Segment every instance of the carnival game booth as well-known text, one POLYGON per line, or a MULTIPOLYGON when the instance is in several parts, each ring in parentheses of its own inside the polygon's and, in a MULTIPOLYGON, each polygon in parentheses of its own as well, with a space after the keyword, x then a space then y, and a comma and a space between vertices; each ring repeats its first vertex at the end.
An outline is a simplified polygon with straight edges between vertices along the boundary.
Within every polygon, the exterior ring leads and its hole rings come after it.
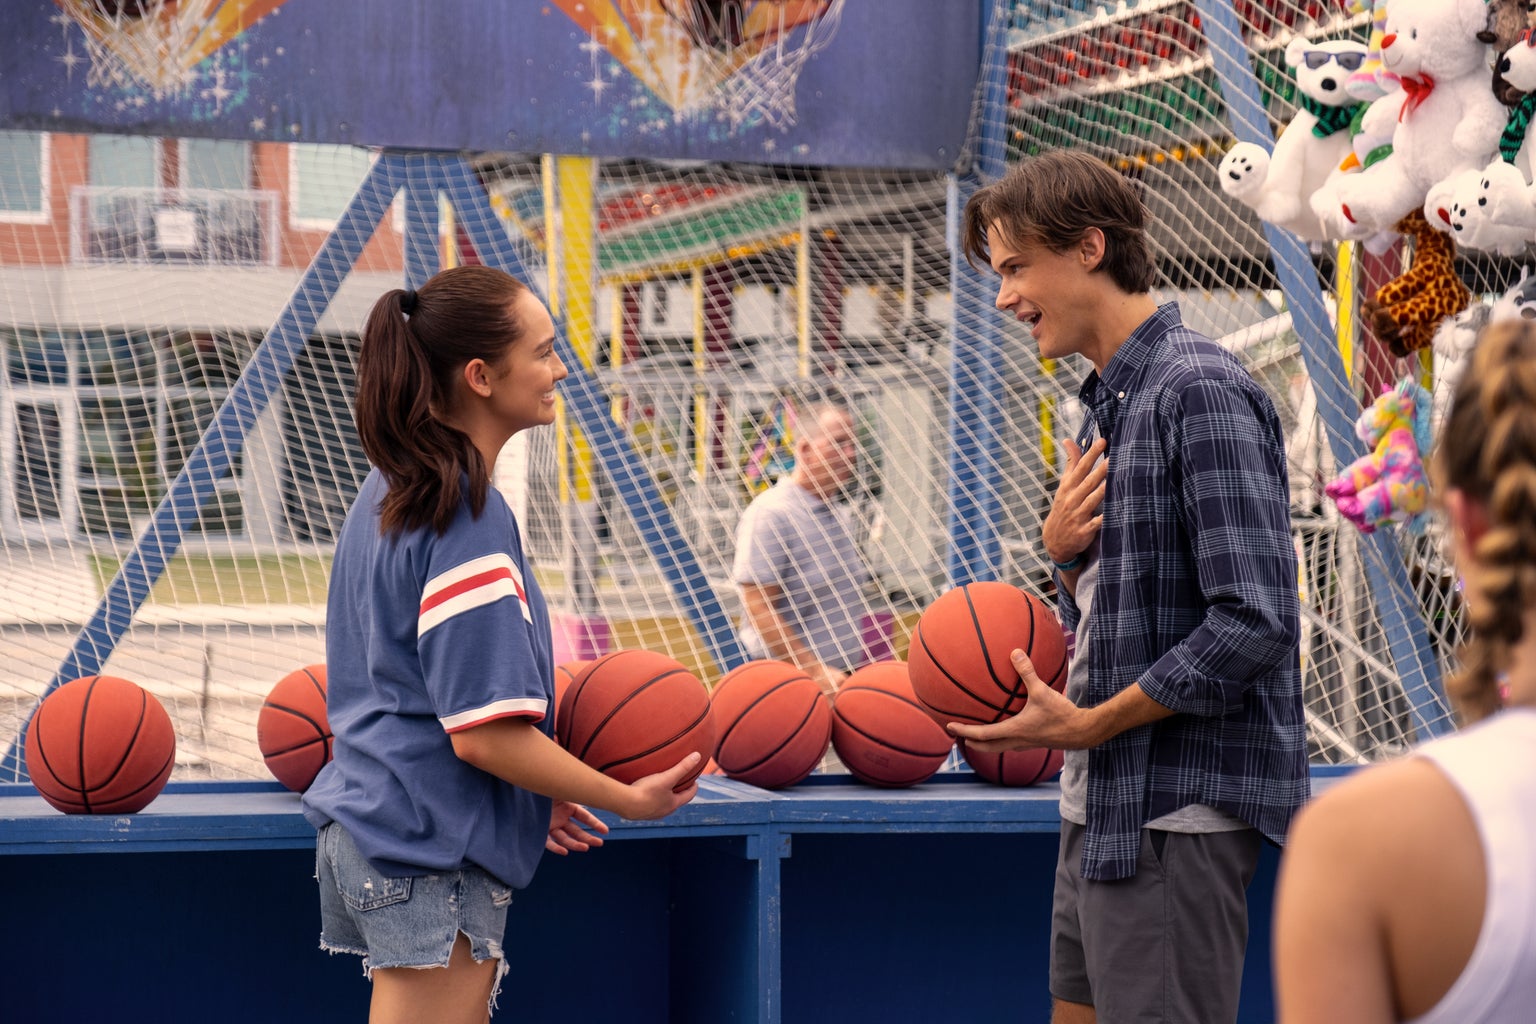
MULTIPOLYGON (((0 94, 0 726, 6 731, 0 845, 35 877, 12 910, 6 997, 22 1019, 226 1015, 358 1016, 367 986, 315 950, 311 835, 257 743, 261 708, 279 679, 324 661, 325 591, 335 533, 367 469, 349 411, 361 317, 377 294, 462 262, 496 264, 532 283, 555 313, 567 378, 556 428, 507 447, 493 477, 516 511, 554 614, 562 663, 631 647, 666 653, 710 685, 744 660, 728 563, 735 524, 748 501, 789 469, 802 404, 835 393, 855 408, 860 469, 847 495, 872 580, 863 594, 869 657, 904 657, 917 613, 957 584, 999 579, 1054 601, 1040 536, 1085 366, 1038 359, 1028 334, 992 309, 995 282, 957 256, 952 236, 966 197, 1021 156, 1058 146, 1085 149, 1139 182, 1154 217, 1159 297, 1179 299, 1186 321, 1231 348, 1274 397, 1289 438, 1310 748, 1318 772, 1382 759, 1452 727, 1440 682, 1462 628, 1453 578, 1414 509, 1336 505, 1324 486, 1366 456, 1355 421, 1384 388, 1409 382, 1441 395, 1466 333, 1516 281, 1525 237, 1472 225, 1483 250, 1456 249, 1441 224, 1342 226, 1328 188, 1348 198, 1391 141, 1364 136, 1360 172, 1327 167, 1339 121, 1402 93, 1376 66, 1379 12, 1360 4, 1155 0, 1085 3, 648 0, 548 4, 514 12, 465 1, 436 5, 429 25, 415 5, 313 0, 24 0, 9 16, 0 94), (135 812, 66 816, 41 800, 25 763, 26 735, 40 702, 77 678, 127 678, 165 710, 175 742, 166 790, 135 812), (42 962, 86 935, 95 984, 62 986, 42 962), (1333 67, 1350 73, 1349 105, 1322 86, 1333 67)), ((511 927, 549 993, 623 1005, 622 1019, 802 1021, 872 1013, 943 1018, 958 1001, 1028 1015, 1018 993, 1041 992, 1055 830, 1054 788, 996 789, 954 763, 919 787, 888 793, 830 774, 775 792, 709 777, 699 800, 663 824, 621 826, 603 852, 542 865, 539 885, 518 897, 511 927)), ((1251 895, 1255 918, 1243 1019, 1269 1019, 1266 934, 1272 856, 1251 895)))

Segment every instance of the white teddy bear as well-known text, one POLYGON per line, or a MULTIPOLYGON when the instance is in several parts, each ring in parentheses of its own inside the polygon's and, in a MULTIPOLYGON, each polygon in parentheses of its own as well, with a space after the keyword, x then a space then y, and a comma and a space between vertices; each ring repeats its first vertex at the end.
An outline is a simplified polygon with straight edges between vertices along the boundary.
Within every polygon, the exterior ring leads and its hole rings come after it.
POLYGON ((1460 247, 1513 256, 1523 253, 1529 242, 1536 239, 1536 192, 1516 164, 1497 159, 1481 170, 1464 171, 1432 189, 1427 204, 1438 216, 1430 221, 1443 230, 1447 229, 1460 247))
MULTIPOLYGON (((1465 171, 1432 189, 1425 207, 1438 213, 1444 226, 1431 218, 1437 227, 1447 228, 1461 246, 1513 256, 1523 254, 1529 243, 1536 240, 1536 189, 1531 182, 1531 145, 1536 133, 1527 131, 1523 139, 1512 135, 1507 144, 1512 153, 1504 152, 1480 171, 1465 171)), ((1528 96, 1536 93, 1536 41, 1529 30, 1501 56, 1497 71, 1512 90, 1528 96)), ((1515 109, 1525 111, 1520 120, 1529 115, 1529 99, 1515 109)), ((1507 132, 1520 126, 1513 122, 1507 132)))
POLYGON ((1490 88, 1487 46, 1476 37, 1488 23, 1484 0, 1389 0, 1381 47, 1383 67, 1402 82, 1402 105, 1392 138, 1392 154, 1357 174, 1343 174, 1326 182, 1313 197, 1313 208, 1332 238, 1363 239, 1393 228, 1406 215, 1421 206, 1429 222, 1447 226, 1425 202, 1432 187, 1464 171, 1484 168, 1495 155, 1507 115, 1490 88))
POLYGON ((1299 35, 1287 46, 1284 59, 1296 78, 1298 111, 1280 134, 1271 154, 1255 143, 1239 142, 1228 151, 1218 168, 1218 179, 1224 192, 1250 207, 1260 219, 1293 232, 1306 240, 1323 240, 1326 236, 1308 200, 1339 167, 1350 151, 1349 123, 1357 102, 1344 90, 1351 73, 1358 71, 1367 57, 1367 46, 1353 40, 1336 40, 1314 43, 1299 35))

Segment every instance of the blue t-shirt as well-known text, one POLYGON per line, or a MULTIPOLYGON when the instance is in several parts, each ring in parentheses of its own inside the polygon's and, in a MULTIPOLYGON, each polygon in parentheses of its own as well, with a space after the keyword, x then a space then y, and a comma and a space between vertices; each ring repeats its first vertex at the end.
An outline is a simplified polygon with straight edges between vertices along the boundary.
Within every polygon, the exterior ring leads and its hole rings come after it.
POLYGON ((472 518, 467 499, 443 536, 430 527, 386 537, 379 533, 379 508, 387 488, 377 469, 367 477, 338 537, 330 580, 326 632, 329 722, 335 737, 334 757, 304 795, 304 814, 317 828, 333 820, 343 825, 374 868, 389 876, 419 875, 476 865, 514 888, 528 885, 548 836, 551 800, 507 783, 456 757, 449 734, 501 717, 525 716, 550 733, 549 705, 553 694, 553 656, 548 611, 524 557, 517 522, 502 496, 492 488, 480 518, 472 518))

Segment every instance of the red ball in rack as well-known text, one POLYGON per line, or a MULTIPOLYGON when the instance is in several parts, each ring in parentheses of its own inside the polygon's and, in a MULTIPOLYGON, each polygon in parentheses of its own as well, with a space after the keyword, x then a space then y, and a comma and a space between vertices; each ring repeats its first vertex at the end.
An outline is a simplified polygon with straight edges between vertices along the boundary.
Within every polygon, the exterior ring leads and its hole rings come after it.
POLYGON ((559 705, 575 676, 591 663, 590 660, 572 660, 556 665, 554 672, 554 695, 549 710, 552 722, 557 718, 559 705))
POLYGON ((1015 715, 1027 701, 1025 684, 1011 663, 1011 651, 1021 648, 1029 656, 1037 674, 1048 685, 1060 691, 1065 687, 1067 659, 1065 635, 1053 612, 1041 600, 1007 583, 977 582, 954 588, 939 597, 921 614, 913 633, 908 656, 911 682, 918 700, 942 726, 950 722, 989 724, 1015 715))
POLYGON ((278 681, 265 699, 258 715, 257 728, 258 745, 267 766, 277 780, 294 792, 305 792, 332 757, 334 740, 328 723, 326 665, 319 663, 294 670, 278 681))
POLYGON ((665 655, 640 649, 625 649, 595 659, 578 672, 566 690, 555 718, 556 739, 563 747, 589 765, 627 784, 674 766, 693 750, 703 755, 694 771, 675 788, 684 788, 696 778, 715 751, 715 730, 709 694, 701 681, 682 664, 665 655))
POLYGON ((952 750, 953 740, 917 701, 906 678, 907 664, 900 662, 883 662, 857 670, 844 681, 833 701, 833 746, 847 770, 862 782, 889 788, 913 786, 927 780, 942 766, 952 750))
POLYGON ((135 683, 118 677, 97 675, 66 682, 43 700, 29 722, 24 748, 25 766, 33 785, 46 802, 67 814, 127 814, 143 810, 163 789, 174 767, 176 742, 172 721, 159 700, 135 683))
POLYGON ((1063 752, 1055 750, 1034 748, 996 753, 985 753, 971 749, 968 744, 962 742, 959 749, 967 763, 979 777, 993 784, 1012 787, 1026 787, 1051 780, 1059 774, 1063 764, 1063 752))
POLYGON ((796 666, 777 660, 760 660, 745 663, 720 678, 710 699, 719 734, 715 758, 725 776, 770 790, 797 784, 814 771, 827 750, 832 730, 831 705, 815 682, 796 666))

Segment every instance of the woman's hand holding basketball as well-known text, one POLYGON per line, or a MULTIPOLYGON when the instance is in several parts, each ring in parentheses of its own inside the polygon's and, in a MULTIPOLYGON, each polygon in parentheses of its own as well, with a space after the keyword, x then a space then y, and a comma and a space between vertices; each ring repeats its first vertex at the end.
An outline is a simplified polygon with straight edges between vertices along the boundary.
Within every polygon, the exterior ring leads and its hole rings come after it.
POLYGON ((649 820, 664 817, 691 800, 697 794, 697 773, 702 754, 696 751, 686 755, 675 767, 639 779, 628 786, 633 804, 620 812, 628 820, 649 820), (676 789, 685 778, 690 780, 685 787, 676 789))
POLYGON ((602 846, 604 841, 600 836, 592 833, 607 833, 610 828, 587 808, 571 801, 555 800, 552 805, 550 828, 546 841, 546 850, 565 857, 570 852, 584 852, 593 847, 602 846))
POLYGON ((998 753, 1025 748, 1082 749, 1096 744, 1086 736, 1087 714, 1068 698, 1041 680, 1028 657, 1022 650, 1014 650, 1011 661, 1026 685, 1027 701, 1017 715, 1000 722, 984 725, 949 723, 946 729, 974 750, 986 753, 998 753))
POLYGON ((1068 562, 1087 549, 1098 535, 1104 519, 1099 512, 1105 498, 1108 462, 1104 455, 1108 443, 1100 437, 1084 453, 1073 440, 1064 441, 1068 455, 1067 465, 1056 491, 1050 511, 1042 526, 1042 541, 1049 556, 1056 562, 1068 562))

